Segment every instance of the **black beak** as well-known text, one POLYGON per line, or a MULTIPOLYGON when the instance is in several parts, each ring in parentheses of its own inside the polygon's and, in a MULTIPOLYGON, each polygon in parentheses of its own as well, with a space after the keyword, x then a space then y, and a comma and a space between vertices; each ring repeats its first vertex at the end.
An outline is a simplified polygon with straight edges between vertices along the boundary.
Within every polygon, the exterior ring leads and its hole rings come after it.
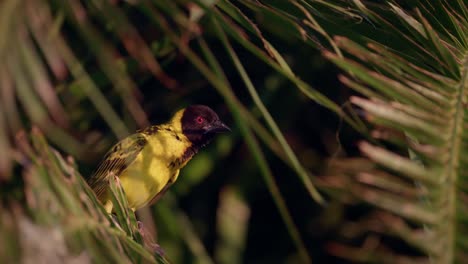
POLYGON ((205 130, 205 134, 210 133, 215 133, 230 132, 231 130, 229 127, 219 120, 217 121, 216 121, 207 128, 205 130))

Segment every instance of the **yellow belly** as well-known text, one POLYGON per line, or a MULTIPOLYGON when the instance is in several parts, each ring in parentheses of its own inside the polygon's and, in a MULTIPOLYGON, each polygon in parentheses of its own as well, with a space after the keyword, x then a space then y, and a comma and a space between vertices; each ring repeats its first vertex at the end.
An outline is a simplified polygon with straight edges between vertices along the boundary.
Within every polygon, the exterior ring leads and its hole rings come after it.
POLYGON ((129 207, 135 210, 145 206, 150 202, 152 198, 158 194, 168 183, 172 178, 172 183, 180 170, 171 170, 167 167, 163 166, 161 162, 157 160, 144 162, 142 158, 141 161, 137 161, 120 176, 121 183, 127 197, 129 207))
POLYGON ((171 137, 160 137, 158 138, 148 138, 149 144, 139 153, 134 162, 121 174, 119 178, 127 197, 130 209, 136 210, 147 205, 157 194, 161 192, 168 183, 173 183, 177 179, 180 168, 186 164, 174 165, 174 161, 182 156, 187 146, 187 142, 175 140, 171 137))

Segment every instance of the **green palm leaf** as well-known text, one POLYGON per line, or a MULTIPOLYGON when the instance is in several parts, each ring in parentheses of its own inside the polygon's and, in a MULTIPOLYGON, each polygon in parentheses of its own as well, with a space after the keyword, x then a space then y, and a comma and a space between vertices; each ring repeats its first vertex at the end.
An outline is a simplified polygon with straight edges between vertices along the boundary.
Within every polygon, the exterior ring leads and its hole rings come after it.
POLYGON ((348 72, 351 78, 343 77, 344 82, 368 98, 354 97, 350 101, 365 112, 365 118, 376 127, 372 134, 380 143, 361 143, 359 147, 364 155, 376 165, 372 169, 364 171, 357 169, 344 173, 350 176, 351 191, 357 197, 375 206, 377 213, 361 220, 362 228, 365 221, 380 221, 377 230, 369 225, 368 231, 375 232, 380 239, 373 249, 361 249, 359 254, 346 254, 351 248, 342 244, 334 244, 330 247, 335 254, 366 262, 381 259, 384 255, 389 263, 404 262, 429 261, 435 263, 463 263, 466 258, 466 190, 466 176, 465 139, 466 113, 468 61, 466 56, 468 49, 467 43, 468 21, 465 4, 461 2, 428 2, 421 1, 413 12, 409 13, 394 4, 388 4, 393 13, 382 17, 367 6, 363 6, 371 19, 372 23, 382 31, 392 35, 392 39, 387 43, 369 35, 367 41, 355 41, 345 38, 335 38, 336 43, 348 59, 326 52, 326 56, 340 67, 348 72), (398 251, 385 246, 384 237, 396 237, 427 258, 398 255, 398 251), (406 43, 406 47, 400 48, 398 43, 406 43))

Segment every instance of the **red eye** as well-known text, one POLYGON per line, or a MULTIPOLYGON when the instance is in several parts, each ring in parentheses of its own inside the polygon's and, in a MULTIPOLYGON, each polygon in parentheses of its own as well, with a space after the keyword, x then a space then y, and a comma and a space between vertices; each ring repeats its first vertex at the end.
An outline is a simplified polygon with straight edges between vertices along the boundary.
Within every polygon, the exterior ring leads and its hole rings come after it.
POLYGON ((204 118, 200 116, 199 115, 196 119, 196 121, 198 124, 202 124, 204 122, 204 118))

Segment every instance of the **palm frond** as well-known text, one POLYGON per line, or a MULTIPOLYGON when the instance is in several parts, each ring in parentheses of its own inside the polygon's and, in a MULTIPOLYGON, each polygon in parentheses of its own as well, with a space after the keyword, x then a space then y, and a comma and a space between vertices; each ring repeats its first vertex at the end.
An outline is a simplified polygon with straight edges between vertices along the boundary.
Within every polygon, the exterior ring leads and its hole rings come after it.
MULTIPOLYGON (((22 133, 18 136, 17 143, 18 147, 17 158, 23 165, 22 171, 24 182, 25 206, 21 205, 11 197, 5 198, 6 204, 2 211, 2 218, 0 222, 0 229, 4 230, 0 236, 0 240, 8 247, 1 254, 10 261, 18 263, 32 261, 50 261, 54 260, 59 262, 78 261, 85 263, 96 261, 123 263, 144 261, 150 263, 166 263, 165 259, 154 252, 150 252, 151 245, 145 244, 141 237, 140 230, 133 213, 123 206, 116 213, 116 220, 106 212, 92 191, 77 171, 74 162, 71 158, 65 159, 55 150, 48 145, 40 131, 35 128, 30 136, 22 133)), ((114 201, 119 205, 127 201, 122 195, 122 189, 119 184, 112 181, 111 187, 114 201)))
POLYGON ((337 174, 342 176, 353 196, 376 207, 374 211, 353 225, 362 228, 349 238, 366 237, 361 248, 338 243, 331 244, 330 249, 334 254, 359 261, 370 262, 384 259, 389 263, 423 262, 444 263, 462 263, 466 258, 466 187, 466 161, 464 157, 466 142, 466 113, 468 61, 466 54, 468 50, 466 34, 468 27, 465 4, 461 2, 419 2, 418 8, 410 13, 394 4, 389 4, 392 14, 380 15, 368 5, 363 5, 373 24, 383 32, 393 32, 391 41, 385 42, 368 34, 366 42, 340 37, 334 39, 346 58, 328 52, 324 54, 351 76, 342 78, 345 84, 368 97, 352 97, 351 102, 365 112, 365 118, 376 128, 372 134, 380 143, 363 142, 358 146, 370 164, 367 170, 351 169, 344 160, 333 163, 344 163, 337 174), (398 239, 414 251, 399 252, 394 243, 387 243, 391 238, 398 239), (399 43, 405 43, 406 47, 401 49, 399 43), (352 255, 349 250, 356 250, 352 255))

